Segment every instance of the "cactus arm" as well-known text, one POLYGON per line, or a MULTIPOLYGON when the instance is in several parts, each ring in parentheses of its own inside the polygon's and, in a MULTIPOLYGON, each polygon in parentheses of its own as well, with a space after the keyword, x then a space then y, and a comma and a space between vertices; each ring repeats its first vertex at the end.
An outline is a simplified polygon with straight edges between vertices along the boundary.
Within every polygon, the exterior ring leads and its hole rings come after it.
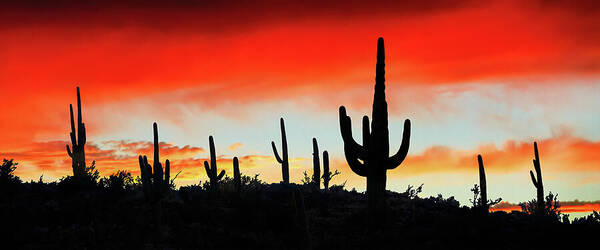
POLYGON ((279 163, 283 163, 283 161, 280 157, 278 153, 274 142, 272 140, 272 143, 271 143, 274 154, 276 159, 279 163))
POLYGON ((346 159, 349 166, 352 171, 358 175, 363 177, 367 177, 367 170, 365 164, 361 163, 356 156, 352 154, 350 150, 347 150, 347 146, 345 146, 345 151, 344 149, 346 159))
POLYGON ((221 170, 220 174, 217 176, 217 180, 218 180, 222 179, 225 174, 225 170, 221 170))
POLYGON ((360 159, 364 159, 366 155, 366 151, 364 147, 357 143, 354 139, 352 135, 351 122, 351 118, 346 115, 346 110, 344 106, 340 106, 339 110, 340 128, 343 141, 345 145, 348 145, 347 150, 353 151, 360 159))
POLYGON ((209 166, 209 163, 206 161, 204 161, 204 165, 206 172, 207 176, 212 179, 212 172, 209 166))
POLYGON ((362 147, 366 152, 369 147, 371 135, 369 121, 369 117, 365 115, 364 117, 363 115, 362 126, 362 138, 363 145, 362 147))
POLYGON ((530 176, 533 183, 536 188, 538 188, 538 184, 533 173, 534 172, 530 170, 530 176))
POLYGON ((69 145, 66 145, 66 149, 67 149, 68 156, 72 158, 73 156, 73 155, 70 149, 69 145))
POLYGON ((403 137, 402 140, 401 145, 397 153, 388 159, 387 165, 387 169, 393 169, 400 165, 404 160, 408 153, 410 143, 411 127, 411 123, 409 119, 406 119, 404 125, 403 137))

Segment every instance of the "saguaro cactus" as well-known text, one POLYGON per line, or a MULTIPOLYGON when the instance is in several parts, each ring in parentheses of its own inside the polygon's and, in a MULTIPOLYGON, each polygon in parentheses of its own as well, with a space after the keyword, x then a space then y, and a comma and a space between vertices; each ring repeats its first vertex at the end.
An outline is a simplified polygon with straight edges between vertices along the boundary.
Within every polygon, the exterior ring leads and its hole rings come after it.
POLYGON ((486 178, 484 166, 482 158, 482 156, 478 154, 479 175, 480 185, 480 196, 481 196, 480 200, 480 204, 483 210, 487 212, 489 209, 487 195, 487 191, 486 178))
POLYGON ((533 159, 533 162, 534 168, 536 172, 537 178, 534 176, 533 171, 530 170, 530 175, 533 185, 536 187, 537 191, 537 208, 536 208, 539 214, 544 214, 545 208, 544 190, 541 170, 538 151, 537 142, 534 142, 534 149, 535 159, 533 159))
POLYGON ((369 117, 363 116, 363 145, 358 144, 352 137, 351 120, 349 116, 347 116, 345 106, 340 106, 339 111, 341 132, 344 143, 344 150, 347 161, 352 171, 359 175, 367 178, 367 193, 371 212, 377 212, 385 206, 386 171, 395 168, 400 165, 407 155, 409 147, 411 125, 410 120, 406 119, 404 125, 404 131, 401 145, 397 153, 390 157, 389 154, 389 140, 387 104, 385 97, 385 62, 384 43, 383 38, 378 38, 375 86, 372 115, 371 132, 369 126, 369 117))
POLYGON ((140 168, 142 183, 142 187, 147 200, 154 202, 159 201, 170 188, 170 163, 168 159, 165 161, 164 175, 163 170, 159 157, 159 149, 158 132, 157 123, 153 123, 153 144, 154 152, 153 167, 149 164, 146 156, 141 155, 138 157, 140 168))
POLYGON ((206 161, 204 161, 204 164, 207 175, 209 178, 211 187, 215 187, 225 174, 225 170, 221 170, 221 171, 217 176, 217 165, 215 149, 213 137, 209 136, 210 158, 210 164, 206 161))
POLYGON ((313 178, 312 176, 313 183, 318 190, 320 187, 321 174, 320 173, 320 161, 318 145, 316 138, 312 138, 313 148, 313 178))
POLYGON ((234 157, 233 160, 233 166, 234 180, 234 184, 237 192, 239 193, 241 190, 242 185, 241 182, 241 174, 239 168, 239 162, 237 157, 234 157))
POLYGON ((86 134, 85 125, 82 121, 82 113, 80 93, 79 87, 77 87, 77 107, 78 111, 77 116, 77 132, 76 130, 74 120, 73 109, 72 104, 69 105, 70 111, 70 120, 71 128, 70 137, 72 145, 72 152, 70 146, 66 145, 68 155, 72 160, 72 168, 74 177, 80 177, 85 175, 85 167, 86 169, 85 160, 85 151, 84 149, 86 141, 86 134))
POLYGON ((333 177, 339 174, 340 174, 340 172, 336 170, 334 173, 330 172, 329 165, 329 156, 328 151, 325 150, 323 153, 323 172, 322 179, 323 177, 324 190, 327 191, 328 191, 329 187, 329 184, 333 177))
POLYGON ((273 151, 277 161, 281 164, 282 171, 283 183, 288 184, 289 184, 289 173, 288 152, 286 134, 285 130, 284 119, 280 117, 280 124, 282 140, 282 157, 279 156, 277 149, 273 140, 271 144, 273 151))

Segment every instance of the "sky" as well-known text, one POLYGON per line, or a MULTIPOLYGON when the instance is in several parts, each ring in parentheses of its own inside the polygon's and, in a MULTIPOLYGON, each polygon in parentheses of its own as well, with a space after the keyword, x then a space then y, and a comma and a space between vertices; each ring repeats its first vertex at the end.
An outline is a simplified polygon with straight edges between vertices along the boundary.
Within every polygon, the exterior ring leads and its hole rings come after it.
POLYGON ((387 189, 398 191, 424 183, 423 195, 455 196, 462 204, 468 204, 473 184, 478 183, 477 154, 482 154, 486 168, 489 198, 502 197, 507 206, 535 198, 535 190, 528 173, 532 168, 533 142, 538 141, 545 188, 572 206, 588 207, 583 211, 600 210, 600 115, 597 109, 600 103, 600 4, 596 1, 428 1, 422 4, 409 1, 384 1, 377 3, 351 0, 343 1, 172 1, 164 4, 158 1, 27 1, 0 2, 0 98, 4 104, 0 106, 0 158, 14 158, 19 164, 16 173, 23 179, 53 181, 72 172, 65 146, 69 140, 69 104, 76 104, 75 87, 81 87, 84 121, 87 129, 86 160, 94 161, 103 176, 124 169, 139 175, 138 154, 152 154, 152 122, 158 122, 162 161, 169 159, 174 172, 181 172, 175 183, 180 186, 208 180, 201 163, 208 157, 208 136, 214 136, 220 168, 232 175, 231 157, 239 157, 242 174, 255 175, 268 182, 280 182, 282 172, 271 151, 271 140, 280 147, 279 118, 285 119, 290 154, 291 180, 299 183, 305 171, 312 172, 312 138, 317 138, 320 149, 329 151, 332 168, 342 172, 331 182, 363 191, 367 181, 351 172, 344 158, 338 118, 338 107, 344 104, 353 120, 354 135, 358 139, 361 133, 360 118, 371 113, 374 81, 377 37, 385 38, 387 99, 389 111, 390 149, 400 147, 404 118, 413 122, 409 156, 398 168, 388 171, 387 189))

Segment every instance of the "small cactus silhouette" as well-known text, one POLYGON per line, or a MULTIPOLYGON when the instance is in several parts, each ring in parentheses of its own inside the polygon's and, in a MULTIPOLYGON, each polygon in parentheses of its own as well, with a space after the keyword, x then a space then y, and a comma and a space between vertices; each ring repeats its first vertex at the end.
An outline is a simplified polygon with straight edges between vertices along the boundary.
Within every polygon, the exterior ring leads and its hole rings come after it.
POLYGON ((86 134, 85 125, 82 121, 82 110, 81 105, 80 90, 77 86, 77 107, 78 111, 77 116, 77 129, 76 129, 74 120, 73 109, 72 104, 69 105, 70 111, 70 120, 71 128, 70 137, 72 146, 70 149, 69 145, 66 145, 68 155, 72 160, 72 168, 74 177, 81 177, 86 174, 85 155, 85 151, 84 149, 86 141, 86 134))
POLYGON ((533 185, 536 187, 537 191, 537 210, 539 214, 544 214, 545 209, 545 205, 544 190, 542 176, 538 150, 537 143, 538 142, 534 142, 534 151, 535 159, 533 159, 533 162, 534 168, 536 172, 536 176, 534 176, 533 171, 530 170, 530 175, 533 185))
POLYGON ((344 150, 347 161, 352 171, 359 175, 367 178, 367 192, 369 203, 369 207, 373 215, 378 214, 385 206, 386 171, 392 169, 400 165, 407 155, 409 149, 411 125, 410 120, 406 119, 404 125, 404 131, 401 145, 397 153, 390 157, 389 154, 389 139, 388 122, 387 103, 385 97, 385 61, 384 42, 383 38, 378 38, 376 73, 372 115, 371 130, 369 127, 369 120, 368 116, 363 116, 363 145, 358 144, 352 137, 351 120, 347 114, 344 106, 339 107, 340 128, 344 144, 344 150))
POLYGON ((211 187, 216 187, 225 174, 225 170, 221 170, 221 171, 217 176, 217 165, 215 149, 213 137, 209 136, 210 158, 210 165, 208 161, 204 161, 204 164, 207 175, 209 178, 211 187))
POLYGON ((241 192, 242 187, 241 180, 241 174, 239 168, 239 162, 237 157, 234 157, 233 160, 233 164, 234 182, 235 188, 238 193, 241 192))
POLYGON ((281 164, 282 172, 283 183, 285 184, 289 184, 289 169, 288 154, 287 141, 285 129, 284 120, 283 118, 280 118, 280 124, 282 140, 282 157, 279 156, 277 149, 273 140, 271 144, 274 154, 277 161, 281 164))
POLYGON ((320 161, 318 145, 316 138, 312 138, 313 148, 313 174, 312 181, 314 186, 318 189, 320 188, 321 173, 320 172, 320 161))
POLYGON ((486 178, 484 166, 483 162, 482 157, 481 155, 478 155, 479 174, 481 198, 481 204, 482 209, 486 211, 486 212, 490 210, 489 209, 487 197, 487 191, 486 178))
POLYGON ((153 167, 149 164, 146 156, 141 155, 138 157, 140 168, 142 184, 142 187, 147 200, 152 202, 156 202, 160 200, 170 188, 171 183, 170 176, 170 163, 168 159, 166 160, 163 175, 163 169, 159 157, 159 145, 157 124, 156 121, 153 125, 153 144, 154 154, 153 167))
POLYGON ((334 173, 330 172, 329 165, 329 156, 328 151, 324 151, 323 154, 323 176, 322 174, 324 189, 326 191, 330 190, 329 189, 329 184, 333 177, 339 174, 340 174, 340 172, 336 170, 334 173))

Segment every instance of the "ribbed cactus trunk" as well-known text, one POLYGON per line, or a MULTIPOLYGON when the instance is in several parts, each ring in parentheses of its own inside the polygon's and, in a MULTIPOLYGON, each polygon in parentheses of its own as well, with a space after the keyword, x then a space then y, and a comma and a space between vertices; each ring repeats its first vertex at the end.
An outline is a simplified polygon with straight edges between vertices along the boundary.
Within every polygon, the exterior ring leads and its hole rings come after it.
POLYGON ((320 161, 318 145, 316 138, 313 138, 312 142, 313 144, 313 174, 312 181, 313 179, 313 184, 318 190, 320 187, 321 178, 320 165, 320 161))
POLYGON ((489 210, 487 195, 487 191, 486 178, 484 166, 483 161, 481 155, 478 155, 479 174, 480 188, 481 204, 480 204, 483 210, 487 213, 489 210))
POLYGON ((76 130, 74 119, 73 108, 71 104, 69 105, 70 111, 70 122, 71 128, 70 137, 72 145, 72 151, 68 144, 66 147, 69 156, 72 160, 72 168, 74 177, 81 177, 86 174, 85 169, 86 168, 85 161, 85 151, 84 149, 86 141, 86 134, 85 125, 82 121, 82 113, 80 93, 79 87, 77 87, 77 107, 78 111, 77 116, 77 128, 76 130))
POLYGON ((277 161, 281 164, 282 174, 283 183, 285 184, 289 184, 289 172, 288 151, 286 133, 285 129, 284 120, 283 118, 280 118, 280 125, 282 141, 282 157, 279 155, 276 147, 274 141, 271 143, 274 154, 277 161))
POLYGON ((537 143, 538 142, 534 142, 534 149, 535 159, 533 159, 534 169, 535 169, 537 178, 536 178, 531 170, 530 171, 530 176, 533 184, 536 188, 537 192, 537 207, 536 209, 539 215, 541 215, 545 214, 545 205, 544 192, 542 176, 538 150, 537 143))
POLYGON ((214 141, 212 136, 209 136, 210 159, 210 163, 209 165, 208 161, 204 161, 204 164, 207 175, 209 177, 210 183, 211 188, 215 189, 217 186, 219 182, 223 177, 225 175, 225 171, 223 169, 218 175, 217 172, 217 164, 215 148, 214 141))
POLYGON ((388 122, 387 103, 385 97, 385 60, 384 43, 383 38, 379 38, 377 49, 377 57, 374 98, 373 104, 371 128, 369 128, 369 117, 363 116, 363 145, 358 144, 352 137, 351 120, 347 114, 344 106, 340 106, 340 126, 343 140, 346 159, 352 171, 359 175, 367 178, 367 192, 369 203, 369 207, 373 216, 381 216, 385 207, 386 174, 387 170, 395 168, 400 165, 407 155, 410 141, 410 120, 405 120, 403 136, 401 145, 397 153, 390 157, 389 154, 389 141, 388 122))
POLYGON ((234 182, 235 188, 238 193, 241 192, 242 187, 241 180, 241 174, 239 168, 239 162, 237 157, 234 157, 233 160, 233 164, 234 182))

